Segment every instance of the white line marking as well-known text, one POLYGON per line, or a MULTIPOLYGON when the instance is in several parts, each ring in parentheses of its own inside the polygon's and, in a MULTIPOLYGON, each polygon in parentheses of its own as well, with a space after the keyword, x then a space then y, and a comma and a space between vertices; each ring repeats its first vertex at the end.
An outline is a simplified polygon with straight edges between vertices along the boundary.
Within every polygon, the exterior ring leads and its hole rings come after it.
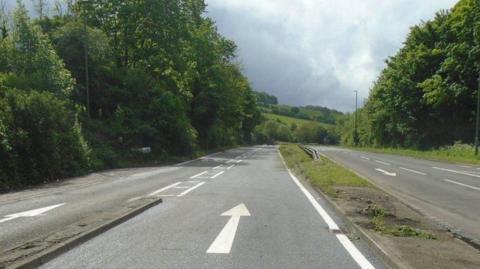
POLYGON ((362 269, 373 269, 375 268, 363 255, 356 247, 348 238, 346 235, 342 234, 336 234, 337 238, 344 247, 349 253, 355 261, 359 264, 362 269))
POLYGON ((191 177, 189 178, 192 179, 193 179, 201 176, 207 173, 209 171, 205 171, 203 172, 202 172, 191 177))
POLYGON ((459 174, 466 175, 474 177, 480 178, 480 175, 473 174, 465 172, 459 171, 448 169, 436 167, 432 167, 433 169, 445 171, 459 174))
POLYGON ((150 196, 154 196, 166 190, 174 187, 180 184, 181 184, 181 182, 178 182, 174 183, 165 187, 155 191, 147 195, 150 196))
POLYGON ((229 170, 235 166, 235 164, 232 165, 228 167, 227 166, 227 170, 229 170))
POLYGON ((133 202, 134 201, 139 200, 143 198, 143 196, 139 196, 132 198, 128 200, 127 199, 127 203, 133 202))
POLYGON ((475 190, 480 191, 480 188, 478 187, 473 186, 465 184, 455 181, 447 179, 444 179, 444 181, 448 182, 461 186, 469 188, 475 190))
MULTIPOLYGON (((291 178, 304 194, 313 206, 326 223, 331 231, 340 231, 338 226, 328 214, 308 191, 291 172, 288 168, 286 168, 291 178)), ((362 269, 374 269, 373 265, 372 265, 346 236, 338 236, 342 234, 337 234, 337 238, 341 243, 347 251, 362 269)), ((284 162, 283 156, 280 155, 285 166, 286 167, 285 160, 284 162)))
POLYGON ((473 168, 470 166, 462 165, 458 165, 458 167, 465 168, 473 168))
POLYGON ((202 182, 198 183, 198 184, 194 186, 189 189, 185 190, 185 191, 178 195, 176 196, 181 197, 185 195, 199 187, 203 185, 204 183, 205 185, 205 182, 202 182))
POLYGON ((414 173, 421 175, 422 175, 426 176, 427 174, 423 172, 417 171, 415 170, 402 167, 399 167, 400 169, 414 173))
POLYGON ((62 204, 58 204, 41 208, 26 211, 8 215, 4 216, 4 218, 0 219, 0 223, 6 222, 17 218, 26 217, 33 217, 41 215, 49 211, 62 206, 66 204, 67 203, 60 203, 62 204))
POLYGON ((235 161, 232 159, 229 160, 225 163, 231 163, 235 161))
POLYGON ((226 171, 222 171, 218 173, 211 177, 211 179, 213 179, 219 176, 225 172, 226 171))
POLYGON ((289 169, 288 172, 290 176, 294 182, 300 189, 304 194, 313 206, 329 227, 329 230, 336 231, 340 230, 338 226, 323 208, 318 203, 315 199, 305 188, 293 174, 292 174, 289 169))
POLYGON ((222 214, 221 216, 230 216, 229 220, 213 242, 205 253, 218 254, 229 254, 234 241, 239 222, 242 216, 251 216, 250 213, 243 203, 235 207, 222 214))
POLYGON ((235 162, 237 163, 237 164, 242 162, 244 160, 239 160, 235 162))
POLYGON ((209 154, 211 155, 204 156, 200 158, 195 159, 186 161, 181 163, 175 164, 175 166, 181 166, 198 160, 203 160, 210 157, 223 153, 221 152, 216 152, 218 153, 209 154))
POLYGON ((389 166, 392 164, 385 162, 377 160, 375 160, 375 162, 389 166))
POLYGON ((370 158, 362 156, 359 157, 365 160, 370 160, 370 158))
POLYGON ((213 168, 214 170, 217 169, 221 168, 223 165, 219 165, 213 168))
POLYGON ((191 187, 187 186, 176 186, 173 188, 178 189, 187 189, 191 187))
POLYGON ((394 173, 390 172, 389 172, 385 170, 378 168, 375 169, 375 170, 380 172, 388 176, 394 177, 398 175, 397 174, 393 172, 394 173))

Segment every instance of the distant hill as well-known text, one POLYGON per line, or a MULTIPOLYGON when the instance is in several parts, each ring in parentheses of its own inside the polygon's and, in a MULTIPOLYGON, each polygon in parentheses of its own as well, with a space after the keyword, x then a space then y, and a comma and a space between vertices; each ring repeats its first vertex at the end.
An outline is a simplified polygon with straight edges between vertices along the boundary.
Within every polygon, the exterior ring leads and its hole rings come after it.
POLYGON ((280 115, 298 119, 314 121, 321 123, 333 125, 337 123, 338 119, 344 116, 342 112, 324 107, 314 106, 294 107, 286 105, 270 104, 260 104, 262 112, 265 113, 280 115))

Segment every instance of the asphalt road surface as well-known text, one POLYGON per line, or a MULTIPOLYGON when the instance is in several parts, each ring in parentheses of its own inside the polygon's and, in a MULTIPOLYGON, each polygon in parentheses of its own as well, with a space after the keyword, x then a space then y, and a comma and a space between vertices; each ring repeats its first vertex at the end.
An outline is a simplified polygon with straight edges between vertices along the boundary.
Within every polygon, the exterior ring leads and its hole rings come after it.
POLYGON ((363 242, 356 240, 352 243, 338 228, 343 226, 341 219, 325 205, 318 195, 300 182, 287 171, 275 147, 259 147, 239 148, 183 164, 139 171, 123 171, 123 176, 117 178, 119 172, 112 172, 112 179, 86 181, 82 187, 70 188, 68 184, 38 192, 0 198, 0 241, 10 246, 38 233, 43 229, 64 225, 91 213, 108 208, 109 204, 123 202, 143 196, 154 195, 163 197, 164 202, 98 236, 45 264, 42 268, 361 268, 386 268, 363 242), (16 214, 31 210, 28 214, 16 214))
POLYGON ((431 161, 407 157, 358 151, 335 147, 324 147, 318 146, 317 150, 335 161, 368 178, 379 186, 405 201, 409 205, 415 208, 459 234, 480 245, 480 167, 431 161))

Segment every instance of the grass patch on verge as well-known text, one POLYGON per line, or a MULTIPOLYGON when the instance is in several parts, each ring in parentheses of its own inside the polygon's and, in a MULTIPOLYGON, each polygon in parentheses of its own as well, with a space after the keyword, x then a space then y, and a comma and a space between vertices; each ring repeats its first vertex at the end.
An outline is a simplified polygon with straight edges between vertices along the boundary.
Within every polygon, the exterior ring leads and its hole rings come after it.
MULTIPOLYGON (((310 182, 313 186, 318 188, 327 195, 334 198, 345 199, 340 196, 335 187, 342 187, 346 186, 351 187, 370 188, 374 187, 369 182, 326 158, 322 157, 315 161, 296 144, 280 144, 280 151, 285 160, 287 166, 297 174, 301 175, 310 182)), ((370 203, 367 208, 363 208, 359 214, 367 218, 369 222, 368 228, 384 235, 388 235, 398 237, 415 237, 427 239, 436 239, 435 235, 426 231, 415 228, 409 225, 399 224, 398 218, 379 205, 370 203)))
POLYGON ((480 165, 480 159, 474 154, 474 150, 473 146, 464 144, 456 144, 451 146, 442 147, 438 149, 426 150, 405 149, 393 148, 383 148, 361 147, 352 147, 352 149, 371 152, 378 153, 383 153, 395 155, 400 155, 413 157, 422 159, 426 159, 440 161, 444 161, 454 163, 464 163, 469 164, 480 165))
POLYGON ((308 179, 312 185, 319 187, 323 192, 332 197, 337 197, 337 193, 334 187, 337 186, 365 187, 371 187, 370 183, 351 172, 323 157, 319 160, 313 161, 308 154, 307 154, 295 144, 282 144, 280 147, 280 151, 286 162, 288 167, 308 179))

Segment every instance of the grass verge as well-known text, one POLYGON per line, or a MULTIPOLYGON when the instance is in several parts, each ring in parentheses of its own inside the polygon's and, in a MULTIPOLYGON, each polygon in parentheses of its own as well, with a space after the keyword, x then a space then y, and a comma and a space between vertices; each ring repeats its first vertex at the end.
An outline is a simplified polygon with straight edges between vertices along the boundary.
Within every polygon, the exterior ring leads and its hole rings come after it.
MULTIPOLYGON (((281 144, 280 151, 286 162, 287 166, 297 174, 301 175, 305 179, 309 181, 313 186, 318 188, 324 193, 330 197, 339 200, 350 200, 357 199, 360 195, 365 193, 365 189, 372 189, 376 193, 382 193, 366 180, 342 167, 323 157, 315 161, 299 147, 294 144, 281 144), (341 191, 345 188, 356 191, 353 195, 347 195, 341 191)), ((368 225, 363 226, 385 235, 389 235, 397 237, 416 237, 428 239, 435 239, 434 235, 418 228, 415 228, 407 224, 402 224, 400 219, 382 206, 379 201, 387 202, 391 199, 385 194, 381 194, 387 198, 378 200, 378 204, 370 200, 363 206, 360 202, 355 205, 357 207, 354 211, 368 219, 368 225)))
POLYGON ((480 161, 479 157, 475 156, 474 151, 474 147, 470 145, 462 144, 457 144, 450 146, 442 147, 438 149, 426 150, 405 149, 393 148, 383 148, 361 147, 351 147, 352 149, 371 152, 378 153, 383 153, 395 155, 399 155, 431 160, 451 162, 452 163, 462 163, 469 164, 480 165, 480 161))

